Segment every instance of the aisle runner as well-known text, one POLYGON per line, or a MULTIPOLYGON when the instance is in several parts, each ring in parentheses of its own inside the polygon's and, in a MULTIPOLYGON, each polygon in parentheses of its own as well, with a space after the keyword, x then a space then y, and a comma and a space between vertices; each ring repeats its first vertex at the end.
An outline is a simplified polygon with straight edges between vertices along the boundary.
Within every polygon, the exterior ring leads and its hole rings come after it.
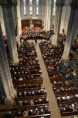
POLYGON ((49 108, 51 112, 51 118, 61 118, 60 111, 59 111, 57 103, 55 97, 54 93, 52 89, 52 84, 50 82, 46 68, 42 57, 41 54, 40 49, 38 43, 36 46, 35 44, 37 54, 38 56, 39 63, 41 68, 43 79, 43 85, 45 88, 47 92, 47 96, 49 100, 49 108))

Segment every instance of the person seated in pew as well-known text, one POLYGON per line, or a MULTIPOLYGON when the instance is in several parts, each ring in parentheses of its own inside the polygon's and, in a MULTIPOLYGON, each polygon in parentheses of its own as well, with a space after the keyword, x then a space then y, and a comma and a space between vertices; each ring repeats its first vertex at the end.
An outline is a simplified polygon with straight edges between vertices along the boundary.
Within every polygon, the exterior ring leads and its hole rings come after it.
POLYGON ((20 110, 16 110, 18 111, 14 111, 14 116, 18 117, 22 116, 22 111, 20 110))
POLYGON ((6 118, 14 118, 14 115, 10 110, 6 116, 6 118))
POLYGON ((77 106, 78 103, 76 102, 74 103, 65 105, 61 104, 59 104, 59 105, 61 112, 68 112, 77 111, 78 109, 78 104, 77 106))
POLYGON ((31 100, 33 99, 29 100, 22 100, 16 101, 16 103, 19 107, 20 106, 33 105, 41 104, 45 104, 48 103, 48 99, 46 98, 41 98, 39 99, 35 99, 31 100))
POLYGON ((24 79, 21 77, 20 76, 19 81, 22 81, 24 79))
POLYGON ((30 111, 29 109, 28 115, 30 116, 34 115, 34 110, 32 108, 30 111))
POLYGON ((26 109, 23 113, 24 118, 26 116, 28 116, 28 111, 26 109))
POLYGON ((14 75, 19 75, 32 74, 41 74, 41 70, 36 70, 27 68, 24 72, 24 70, 19 70, 11 71, 11 74, 14 75))
POLYGON ((35 90, 27 92, 25 91, 21 92, 23 91, 17 93, 17 97, 18 96, 21 97, 19 96, 24 96, 37 95, 45 95, 46 93, 47 92, 43 89, 39 90, 35 90))
POLYGON ((36 107, 33 109, 31 109, 27 110, 29 109, 22 110, 18 110, 14 112, 15 116, 18 117, 24 116, 27 115, 26 116, 39 115, 50 114, 50 112, 47 106, 40 106, 36 107), (27 114, 25 114, 25 113, 26 113, 27 114))
POLYGON ((34 113, 34 115, 39 115, 39 111, 38 108, 35 108, 34 113))

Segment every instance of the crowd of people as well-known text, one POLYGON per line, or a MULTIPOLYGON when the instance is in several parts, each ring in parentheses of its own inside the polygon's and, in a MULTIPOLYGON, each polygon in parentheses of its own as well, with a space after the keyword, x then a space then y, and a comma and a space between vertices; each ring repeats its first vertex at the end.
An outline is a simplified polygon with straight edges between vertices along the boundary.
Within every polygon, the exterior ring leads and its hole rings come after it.
MULTIPOLYGON (((29 43, 26 41, 24 39, 22 43, 21 41, 21 45, 19 49, 18 47, 19 64, 17 65, 11 65, 10 63, 10 70, 14 86, 17 92, 17 95, 15 99, 15 106, 11 109, 6 108, 6 113, 5 117, 7 118, 22 117, 31 117, 37 118, 37 117, 41 118, 42 117, 46 118, 50 118, 49 103, 48 99, 47 98, 47 93, 45 89, 46 88, 42 88, 43 81, 42 74, 39 63, 37 56, 36 50, 34 44, 35 43, 29 43)), ((3 109, 1 112, 4 113, 3 109)))
POLYGON ((76 60, 63 61, 62 62, 61 57, 63 53, 64 48, 64 44, 62 40, 62 44, 61 42, 60 45, 54 47, 51 43, 50 41, 42 41, 39 45, 41 50, 42 56, 44 60, 46 67, 50 80, 53 85, 53 87, 52 85, 55 94, 59 109, 60 109, 60 112, 62 116, 66 116, 77 115, 78 113, 78 85, 77 75, 78 61, 76 60))

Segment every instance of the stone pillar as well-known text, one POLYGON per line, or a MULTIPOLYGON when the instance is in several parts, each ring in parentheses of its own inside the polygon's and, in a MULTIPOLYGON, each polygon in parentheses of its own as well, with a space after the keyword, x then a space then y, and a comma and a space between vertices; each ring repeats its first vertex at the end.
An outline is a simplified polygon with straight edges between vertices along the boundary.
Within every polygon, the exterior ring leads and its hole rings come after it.
POLYGON ((52 7, 52 0, 49 1, 48 12, 48 20, 49 18, 48 23, 48 31, 50 31, 51 27, 51 21, 52 11, 51 13, 52 7))
POLYGON ((27 12, 26 16, 29 16, 30 14, 29 2, 29 0, 26 0, 26 14, 27 12))
POLYGON ((69 23, 68 28, 68 32, 65 44, 64 51, 62 57, 63 60, 68 60, 69 58, 70 50, 72 41, 74 37, 74 35, 77 29, 78 25, 78 1, 72 1, 71 6, 71 11, 69 23))
POLYGON ((20 9, 21 13, 21 18, 24 19, 24 4, 23 0, 20 0, 20 7, 21 11, 20 9))
POLYGON ((0 19, 2 31, 3 36, 7 35, 6 34, 4 22, 2 10, 1 5, 0 8, 0 19))
POLYGON ((17 2, 13 5, 12 9, 13 15, 13 19, 15 30, 15 35, 17 35, 16 31, 17 27, 17 22, 18 24, 17 17, 17 2))
POLYGON ((65 3, 63 7, 62 14, 61 22, 60 29, 60 33, 62 33, 63 28, 65 32, 65 34, 67 34, 68 24, 70 16, 71 8, 70 6, 71 0, 67 1, 69 0, 65 0, 65 3))
POLYGON ((46 1, 45 5, 46 3, 45 7, 45 30, 48 31, 50 30, 50 17, 51 19, 50 15, 51 11, 50 13, 50 5, 51 5, 49 0, 46 0, 46 1))
POLYGON ((43 15, 44 11, 44 4, 43 0, 42 0, 41 9, 41 17, 43 22, 44 17, 44 13, 43 15))
MULTIPOLYGON (((54 31, 55 33, 51 39, 53 45, 57 45, 56 35, 57 31, 58 23, 59 12, 59 8, 56 4, 56 10, 55 8, 56 12, 55 10, 55 16, 54 21, 55 19, 54 26, 54 31)), ((58 1, 57 0, 57 2, 58 2, 58 1)))
POLYGON ((43 23, 44 21, 44 28, 46 32, 46 1, 44 0, 43 2, 44 10, 43 12, 44 14, 43 18, 44 17, 43 23))
MULTIPOLYGON (((56 29, 57 27, 55 34, 54 41, 53 39, 52 44, 56 46, 57 44, 57 42, 60 30, 61 18, 62 14, 62 10, 64 3, 64 1, 63 0, 59 0, 56 2, 56 6, 57 6, 59 11, 58 12, 58 21, 57 25, 56 29)), ((57 15, 57 14, 56 13, 56 15, 57 15)))
POLYGON ((78 26, 77 29, 74 35, 73 41, 78 39, 77 37, 78 33, 78 26))
POLYGON ((2 0, 0 3, 1 3, 3 14, 5 26, 7 37, 8 44, 10 57, 10 60, 12 64, 17 64, 19 62, 18 57, 17 49, 16 42, 15 32, 14 21, 12 20, 14 20, 13 16, 13 12, 12 7, 13 7, 13 3, 12 3, 9 1, 5 1, 5 4, 2 0))
POLYGON ((21 18, 20 5, 20 0, 17 0, 17 40, 20 46, 20 37, 22 33, 21 18))
POLYGON ((43 11, 43 7, 44 9, 43 4, 43 0, 39 0, 39 18, 42 19, 43 19, 44 16, 43 11))
POLYGON ((47 30, 47 8, 48 4, 47 6, 47 0, 46 1, 44 0, 44 28, 46 32, 47 30))
POLYGON ((6 51, 3 41, 2 36, 1 25, 0 28, 0 86, 2 95, 6 98, 5 101, 6 102, 14 103, 13 102, 13 98, 16 96, 16 92, 13 86, 13 85, 10 72, 9 67, 8 61, 6 53, 6 51))
POLYGON ((44 21, 44 27, 45 31, 49 31, 50 30, 51 18, 51 0, 50 1, 48 0, 44 1, 46 0, 43 1, 44 9, 44 15, 43 13, 44 21))
POLYGON ((41 4, 42 6, 42 0, 39 0, 39 14, 38 15, 40 19, 41 17, 42 9, 41 4))
POLYGON ((33 5, 32 3, 33 11, 33 18, 37 17, 36 16, 36 0, 34 0, 32 1, 33 5))

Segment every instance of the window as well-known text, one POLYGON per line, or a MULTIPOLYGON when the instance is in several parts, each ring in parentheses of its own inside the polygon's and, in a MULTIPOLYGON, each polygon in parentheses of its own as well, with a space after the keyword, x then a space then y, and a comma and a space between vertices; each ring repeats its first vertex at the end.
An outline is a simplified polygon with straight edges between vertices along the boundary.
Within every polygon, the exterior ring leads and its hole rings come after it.
POLYGON ((30 15, 32 15, 32 0, 30 0, 29 5, 30 3, 30 15))
POLYGON ((36 15, 40 14, 39 13, 39 0, 36 0, 36 15))
POLYGON ((36 7, 36 15, 38 15, 38 7, 36 7))
POLYGON ((24 10, 24 15, 26 15, 26 0, 23 0, 24 10))
POLYGON ((56 8, 56 0, 54 0, 53 10, 52 15, 55 16, 56 8))

